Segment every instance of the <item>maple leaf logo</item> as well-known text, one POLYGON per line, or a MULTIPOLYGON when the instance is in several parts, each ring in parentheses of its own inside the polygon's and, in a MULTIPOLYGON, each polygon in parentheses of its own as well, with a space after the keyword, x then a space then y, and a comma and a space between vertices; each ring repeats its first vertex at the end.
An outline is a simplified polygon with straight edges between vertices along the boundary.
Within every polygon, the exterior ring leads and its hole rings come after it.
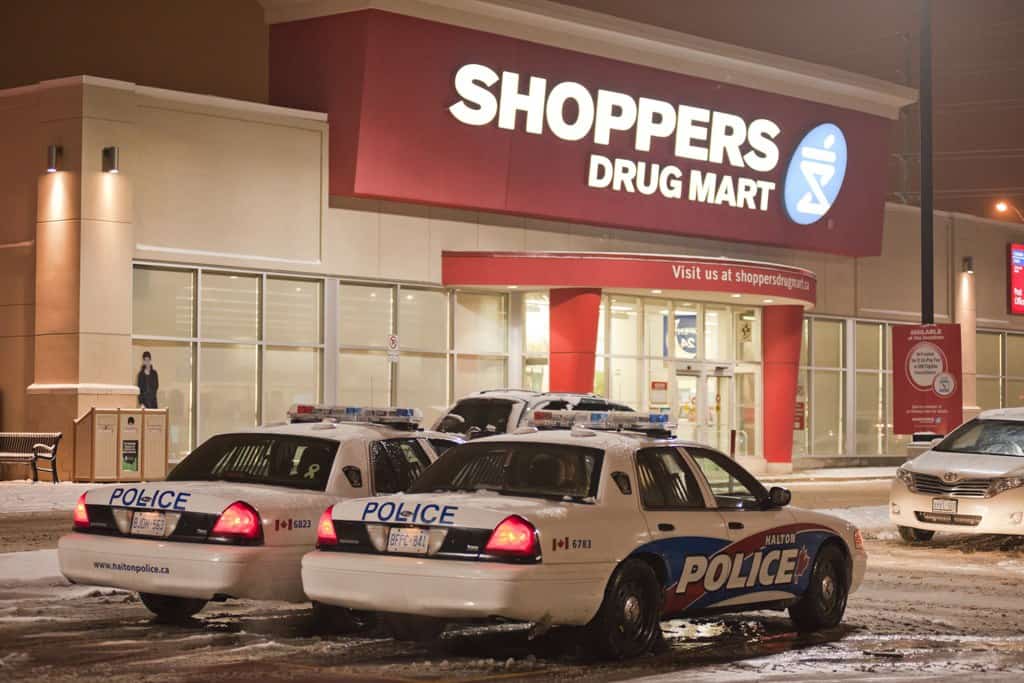
POLYGON ((798 579, 806 572, 811 562, 810 554, 807 551, 806 546, 802 546, 798 555, 795 574, 796 579, 798 579))

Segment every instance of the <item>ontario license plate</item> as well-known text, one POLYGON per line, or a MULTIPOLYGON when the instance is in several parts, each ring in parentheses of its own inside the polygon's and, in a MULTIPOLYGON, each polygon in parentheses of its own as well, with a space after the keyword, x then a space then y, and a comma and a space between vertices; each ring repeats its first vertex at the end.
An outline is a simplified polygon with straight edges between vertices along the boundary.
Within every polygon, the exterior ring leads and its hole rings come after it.
POLYGON ((161 537, 165 535, 166 525, 166 518, 164 513, 160 512, 135 512, 132 517, 131 529, 130 530, 131 535, 152 536, 156 536, 161 537))
POLYGON ((387 547, 387 552, 392 553, 421 554, 426 555, 428 548, 429 535, 427 531, 423 529, 407 528, 392 528, 389 533, 387 547))
POLYGON ((932 502, 932 512, 939 513, 956 514, 958 507, 958 500, 935 498, 932 502))

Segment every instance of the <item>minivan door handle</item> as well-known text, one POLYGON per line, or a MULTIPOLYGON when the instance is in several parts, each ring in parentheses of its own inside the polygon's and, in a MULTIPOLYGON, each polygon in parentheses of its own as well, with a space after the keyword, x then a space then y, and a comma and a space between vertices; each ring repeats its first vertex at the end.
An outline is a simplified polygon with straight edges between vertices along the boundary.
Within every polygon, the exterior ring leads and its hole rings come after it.
POLYGON ((659 531, 664 531, 666 532, 675 530, 675 525, 668 523, 658 523, 657 527, 659 531))
POLYGON ((741 530, 745 528, 744 523, 735 521, 730 521, 728 524, 728 528, 731 530, 741 530))

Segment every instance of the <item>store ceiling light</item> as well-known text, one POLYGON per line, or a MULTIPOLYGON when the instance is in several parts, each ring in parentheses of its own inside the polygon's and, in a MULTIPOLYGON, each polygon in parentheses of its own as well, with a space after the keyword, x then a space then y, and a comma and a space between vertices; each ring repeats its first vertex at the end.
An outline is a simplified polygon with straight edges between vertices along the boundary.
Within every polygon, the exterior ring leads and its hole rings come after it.
POLYGON ((652 289, 651 292, 653 294, 662 294, 663 289, 652 289))
POLYGON ((508 289, 513 290, 518 289, 518 285, 508 285, 508 289))
POLYGON ((729 295, 732 298, 737 298, 735 299, 741 298, 742 294, 738 293, 733 293, 729 295))
POLYGON ((766 304, 770 304, 774 303, 774 300, 769 298, 770 299, 763 299, 763 303, 766 304))
POLYGON ((103 147, 102 154, 102 170, 106 173, 119 173, 119 150, 117 146, 103 147))
POLYGON ((58 145, 52 144, 47 147, 47 173, 54 173, 59 170, 59 166, 62 156, 62 147, 58 145))

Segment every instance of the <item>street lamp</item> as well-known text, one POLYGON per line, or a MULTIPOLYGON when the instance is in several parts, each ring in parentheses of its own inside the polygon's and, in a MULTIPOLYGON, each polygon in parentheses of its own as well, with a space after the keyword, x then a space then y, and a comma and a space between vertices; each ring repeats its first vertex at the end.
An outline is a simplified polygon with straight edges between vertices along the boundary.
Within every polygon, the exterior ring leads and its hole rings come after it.
POLYGON ((1024 215, 1016 205, 1004 200, 1000 200, 995 204, 995 208, 998 213, 1006 213, 1011 210, 1016 213, 1021 222, 1024 222, 1024 215))

